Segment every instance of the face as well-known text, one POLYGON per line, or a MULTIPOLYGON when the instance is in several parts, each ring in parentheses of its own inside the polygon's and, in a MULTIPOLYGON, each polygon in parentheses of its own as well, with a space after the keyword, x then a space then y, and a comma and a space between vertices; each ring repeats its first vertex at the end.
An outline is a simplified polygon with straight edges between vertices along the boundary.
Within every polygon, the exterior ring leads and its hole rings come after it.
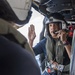
POLYGON ((54 34, 54 30, 55 31, 59 30, 58 24, 56 23, 50 23, 49 26, 49 31, 52 37, 56 37, 56 34, 54 34))

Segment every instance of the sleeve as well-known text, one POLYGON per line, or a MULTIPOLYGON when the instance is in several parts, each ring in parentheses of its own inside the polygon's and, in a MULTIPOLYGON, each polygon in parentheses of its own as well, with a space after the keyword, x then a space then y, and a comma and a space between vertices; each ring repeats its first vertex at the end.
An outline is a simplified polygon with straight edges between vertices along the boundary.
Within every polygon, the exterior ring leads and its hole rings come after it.
POLYGON ((46 39, 41 40, 38 44, 37 42, 37 46, 36 44, 34 48, 33 46, 33 48, 35 55, 37 55, 43 53, 44 53, 44 51, 46 48, 45 49, 46 39))

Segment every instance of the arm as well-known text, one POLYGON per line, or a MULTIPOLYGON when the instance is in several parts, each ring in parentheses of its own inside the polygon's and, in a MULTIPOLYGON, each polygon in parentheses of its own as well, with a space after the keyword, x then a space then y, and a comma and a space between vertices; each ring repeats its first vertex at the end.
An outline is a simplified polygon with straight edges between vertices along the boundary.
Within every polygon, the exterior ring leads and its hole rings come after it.
MULTIPOLYGON (((72 45, 68 44, 64 46, 66 50, 69 57, 70 59, 71 55, 71 46, 72 45)), ((67 43, 65 42, 67 41, 63 42, 63 43, 67 43)))
POLYGON ((64 30, 60 30, 60 33, 57 35, 61 38, 60 39, 62 42, 64 46, 69 57, 70 59, 71 55, 71 46, 68 40, 67 39, 67 35, 68 35, 64 30))
POLYGON ((34 25, 30 25, 29 30, 28 28, 28 33, 29 43, 30 47, 34 49, 33 50, 35 54, 35 55, 40 54, 44 52, 45 46, 44 47, 45 43, 45 40, 44 39, 40 41, 40 42, 35 45, 35 47, 32 47, 33 45, 34 40, 36 36, 35 32, 35 28, 34 25))
POLYGON ((42 40, 33 47, 33 48, 35 55, 37 55, 43 53, 45 54, 46 49, 45 48, 45 39, 42 40))

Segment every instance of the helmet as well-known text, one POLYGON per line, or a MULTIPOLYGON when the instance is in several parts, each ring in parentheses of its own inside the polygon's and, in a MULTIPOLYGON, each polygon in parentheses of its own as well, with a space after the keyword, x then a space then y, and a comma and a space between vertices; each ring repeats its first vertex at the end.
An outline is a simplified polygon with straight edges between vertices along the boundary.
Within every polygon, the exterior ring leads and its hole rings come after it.
POLYGON ((65 29, 66 27, 67 22, 65 21, 64 16, 59 13, 53 13, 48 16, 50 17, 46 17, 45 20, 45 25, 49 25, 49 23, 58 23, 58 24, 61 29, 65 29))
POLYGON ((5 20, 14 22, 18 24, 24 24, 28 22, 31 16, 31 12, 32 13, 30 10, 32 2, 32 0, 1 0, 0 3, 0 18, 5 19, 5 20))

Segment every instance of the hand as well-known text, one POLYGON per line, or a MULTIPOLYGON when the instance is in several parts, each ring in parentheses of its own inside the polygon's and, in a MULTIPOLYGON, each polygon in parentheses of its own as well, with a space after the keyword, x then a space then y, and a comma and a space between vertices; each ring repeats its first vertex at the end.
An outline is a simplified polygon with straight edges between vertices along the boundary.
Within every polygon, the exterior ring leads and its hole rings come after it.
POLYGON ((36 36, 35 32, 35 28, 34 25, 30 25, 30 27, 28 29, 28 35, 29 41, 34 41, 34 40, 36 36))
POLYGON ((57 67, 58 63, 54 61, 51 60, 50 62, 52 63, 52 68, 56 70, 57 70, 57 67))
POLYGON ((57 34, 58 38, 61 38, 59 39, 63 42, 62 43, 66 41, 67 41, 67 32, 63 30, 60 30, 58 36, 57 34))

